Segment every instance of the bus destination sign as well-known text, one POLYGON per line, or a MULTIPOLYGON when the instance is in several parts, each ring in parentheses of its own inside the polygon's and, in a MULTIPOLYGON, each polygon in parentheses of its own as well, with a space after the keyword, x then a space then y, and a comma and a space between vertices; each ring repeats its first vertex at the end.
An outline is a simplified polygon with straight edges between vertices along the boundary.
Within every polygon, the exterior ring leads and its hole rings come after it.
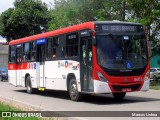
POLYGON ((46 43, 46 39, 44 38, 40 39, 38 39, 37 42, 37 44, 45 44, 46 43))
POLYGON ((136 26, 124 25, 103 25, 102 28, 103 31, 107 31, 118 32, 136 32, 137 31, 137 27, 136 26))

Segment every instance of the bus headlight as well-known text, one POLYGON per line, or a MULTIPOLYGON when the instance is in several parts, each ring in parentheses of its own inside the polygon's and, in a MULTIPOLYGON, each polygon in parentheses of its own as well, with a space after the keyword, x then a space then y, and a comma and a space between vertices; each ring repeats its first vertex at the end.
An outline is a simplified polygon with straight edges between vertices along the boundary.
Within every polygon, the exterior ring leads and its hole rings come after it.
POLYGON ((145 80, 151 79, 150 78, 150 71, 147 71, 145 76, 144 79, 145 80))
POLYGON ((97 72, 98 78, 99 76, 100 81, 104 82, 108 82, 108 80, 99 72, 97 72))

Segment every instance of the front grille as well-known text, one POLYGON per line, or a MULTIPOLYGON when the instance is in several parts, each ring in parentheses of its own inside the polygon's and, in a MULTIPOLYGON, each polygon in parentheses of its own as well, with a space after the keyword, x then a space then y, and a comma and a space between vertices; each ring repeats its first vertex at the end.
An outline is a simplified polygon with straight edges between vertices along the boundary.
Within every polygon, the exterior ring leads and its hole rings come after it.
POLYGON ((119 85, 112 85, 112 88, 116 91, 122 91, 122 89, 129 88, 133 91, 138 90, 140 88, 141 84, 136 84, 134 85, 123 86, 119 85))

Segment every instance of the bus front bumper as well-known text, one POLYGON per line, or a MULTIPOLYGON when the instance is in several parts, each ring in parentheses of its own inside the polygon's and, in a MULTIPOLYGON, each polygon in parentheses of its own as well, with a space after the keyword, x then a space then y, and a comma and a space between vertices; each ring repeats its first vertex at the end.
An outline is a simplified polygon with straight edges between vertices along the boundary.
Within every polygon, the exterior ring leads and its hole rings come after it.
POLYGON ((112 84, 111 82, 110 86, 107 82, 103 82, 98 80, 94 80, 94 93, 105 93, 120 92, 127 92, 142 91, 147 91, 149 90, 149 86, 150 80, 149 81, 148 79, 144 81, 144 82, 142 86, 142 82, 137 83, 123 84, 112 84), (111 88, 112 86, 112 90, 111 88))

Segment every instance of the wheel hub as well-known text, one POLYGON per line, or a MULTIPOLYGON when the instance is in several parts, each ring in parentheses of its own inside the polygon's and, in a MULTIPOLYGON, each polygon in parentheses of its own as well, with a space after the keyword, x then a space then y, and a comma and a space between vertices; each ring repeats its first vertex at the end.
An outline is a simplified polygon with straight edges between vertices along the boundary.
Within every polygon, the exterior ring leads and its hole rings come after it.
POLYGON ((76 84, 72 84, 71 89, 71 94, 73 97, 77 95, 77 88, 76 84))

